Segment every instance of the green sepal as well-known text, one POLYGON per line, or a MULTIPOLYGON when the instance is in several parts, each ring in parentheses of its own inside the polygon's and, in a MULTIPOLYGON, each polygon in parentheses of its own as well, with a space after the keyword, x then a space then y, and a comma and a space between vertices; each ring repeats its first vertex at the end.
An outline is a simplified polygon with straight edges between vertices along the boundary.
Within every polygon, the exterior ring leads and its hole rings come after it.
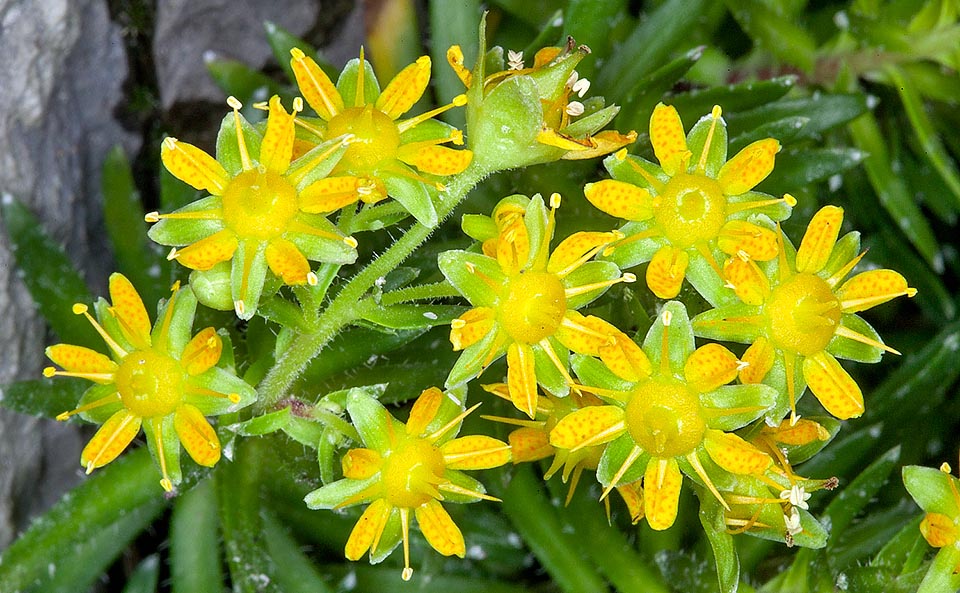
MULTIPOLYGON (((115 340, 118 345, 124 350, 128 352, 135 350, 134 346, 128 341, 124 333, 121 329, 118 319, 109 312, 111 305, 104 297, 98 297, 94 304, 95 316, 108 335, 115 340)), ((107 348, 106 352, 114 360, 119 363, 120 359, 119 355, 111 348, 107 348)), ((103 346, 97 346, 94 350, 102 350, 103 346)), ((159 305, 163 304, 162 300, 159 305)))
POLYGON ((362 319, 390 329, 414 329, 434 327, 440 325, 448 325, 467 310, 467 307, 452 305, 409 304, 398 304, 396 305, 375 307, 365 312, 362 319))
MULTIPOLYGON (((620 277, 620 269, 615 263, 607 261, 590 261, 568 274, 563 280, 564 288, 571 288, 614 279, 620 277)), ((567 310, 575 310, 587 305, 605 293, 610 286, 600 288, 568 298, 567 303, 567 310)))
MULTIPOLYGON (((827 348, 827 352, 837 357, 864 363, 876 363, 880 361, 884 350, 878 347, 865 344, 852 339, 837 335, 832 339, 827 348)), ((884 343, 880 336, 872 326, 857 314, 842 314, 840 322, 840 326, 853 331, 878 342, 884 343)))
POLYGON ((303 175, 296 185, 298 191, 303 191, 312 184, 327 177, 340 160, 347 149, 339 137, 321 143, 291 162, 284 176, 288 178, 294 178, 301 174, 303 175), (330 154, 320 160, 315 160, 329 150, 330 154), (309 170, 304 174, 300 172, 305 168, 309 170))
MULTIPOLYGON (((370 549, 369 560, 371 564, 377 564, 385 560, 398 545, 402 538, 402 530, 399 509, 393 508, 387 520, 382 533, 376 547, 370 549)), ((410 521, 413 522, 414 518, 411 512, 410 521)))
POLYGON ((241 436, 261 436, 282 430, 288 425, 291 417, 291 407, 287 406, 279 410, 261 415, 237 424, 230 425, 226 428, 241 436))
POLYGON ((588 50, 578 49, 557 58, 546 66, 534 69, 527 75, 536 82, 540 99, 547 104, 555 102, 565 91, 566 84, 577 65, 587 54, 588 50))
POLYGON ((695 316, 691 322, 695 334, 699 337, 722 341, 729 341, 750 344, 761 334, 759 328, 743 323, 733 323, 724 320, 728 319, 753 316, 760 314, 760 307, 740 303, 735 305, 729 305, 706 311, 695 316))
MULTIPOLYGON (((148 237, 160 245, 173 246, 189 245, 208 237, 225 228, 223 219, 184 219, 164 218, 152 226, 147 233, 148 237)), ((222 198, 215 196, 209 196, 193 202, 175 211, 175 213, 183 213, 218 209, 222 209, 222 198)))
POLYGON ((717 569, 719 589, 722 593, 737 593, 740 577, 740 564, 733 536, 728 532, 723 508, 713 495, 703 488, 698 488, 698 497, 700 501, 699 519, 712 549, 717 569))
MULTIPOLYGON (((429 436, 442 428, 464 411, 467 394, 466 385, 459 385, 445 391, 438 410, 434 418, 426 426, 420 436, 429 436)), ((460 431, 462 424, 462 420, 439 436, 433 444, 438 447, 454 439, 460 431)))
POLYGON ((159 451, 157 451, 157 440, 155 423, 159 422, 161 433, 160 445, 162 448, 168 476, 173 485, 179 485, 183 478, 180 461, 180 441, 174 427, 174 414, 169 414, 161 418, 144 418, 142 425, 148 447, 156 467, 160 469, 159 451))
MULTIPOLYGON (((791 216, 793 208, 782 200, 774 204, 753 208, 730 214, 727 219, 747 220, 761 226, 772 226, 772 221, 783 221, 791 216), (769 218, 768 222, 764 217, 769 218)), ((739 195, 726 197, 727 203, 731 205, 748 202, 757 202, 771 200, 774 196, 759 191, 749 191, 739 195)))
POLYGON ((643 175, 637 171, 636 167, 643 170, 648 175, 663 183, 669 182, 670 178, 659 166, 640 157, 628 154, 624 159, 620 159, 617 152, 604 159, 603 163, 605 168, 614 179, 635 185, 648 190, 654 189, 643 175))
POLYGON ((955 519, 960 515, 960 506, 954 492, 960 492, 960 482, 951 475, 938 469, 920 466, 904 466, 902 470, 902 480, 907 490, 918 506, 928 513, 939 513, 955 519))
MULTIPOLYGON (((687 250, 689 257, 689 263, 685 274, 685 278, 703 298, 713 306, 716 307, 740 302, 734 291, 727 286, 725 280, 719 276, 713 266, 697 249, 693 248, 687 250)), ((721 262, 727 257, 717 249, 711 249, 708 245, 707 249, 712 252, 714 262, 721 262)))
POLYGON ((217 264, 208 270, 192 270, 189 277, 189 287, 193 292, 199 303, 209 308, 220 311, 232 311, 234 307, 231 291, 231 264, 228 260, 217 264))
POLYGON ((19 413, 42 417, 53 418, 63 412, 73 409, 78 401, 84 393, 97 387, 91 387, 88 381, 70 378, 58 378, 53 380, 49 379, 27 380, 7 384, 0 387, 0 405, 5 408, 19 413))
MULTIPOLYGON (((482 483, 461 471, 449 470, 444 473, 444 478, 456 486, 483 494, 485 494, 486 490, 482 483)), ((444 502, 459 504, 465 504, 477 502, 479 498, 451 492, 447 491, 442 491, 444 502)))
MULTIPOLYGON (((662 237, 649 237, 637 240, 632 239, 614 247, 613 251, 603 259, 613 262, 622 269, 627 269, 650 261, 656 252, 668 242, 662 237)), ((654 221, 643 221, 639 222, 627 222, 620 230, 628 239, 635 235, 650 229, 654 225, 654 221)))
POLYGON ((495 223, 491 217, 484 215, 470 214, 466 214, 462 216, 461 224, 461 228, 466 235, 475 240, 482 242, 495 237, 497 234, 497 228, 495 223))
MULTIPOLYGON (((460 385, 479 375, 485 369, 484 364, 487 358, 487 354, 495 341, 503 334, 500 329, 496 328, 479 341, 464 350, 451 370, 445 382, 445 386, 449 388, 460 385)), ((498 350, 489 359, 490 363, 497 360, 505 354, 508 345, 504 342, 498 350)))
MULTIPOLYGON (((528 235, 529 245, 529 252, 527 261, 523 267, 527 269, 544 269, 549 257, 549 244, 553 237, 547 237, 548 216, 544 202, 540 194, 535 194, 528 202, 525 207, 524 222, 528 235)), ((519 202, 526 196, 515 195, 500 201, 502 205, 506 200, 514 199, 519 202)))
POLYGON ((362 389, 351 389, 347 397, 346 406, 353 424, 360 435, 365 446, 381 453, 389 451, 391 447, 390 434, 405 434, 405 427, 390 414, 382 404, 362 389))
POLYGON ((829 416, 804 416, 805 419, 817 422, 829 432, 830 436, 828 439, 822 441, 816 440, 805 445, 790 445, 779 443, 777 445, 786 450, 786 454, 791 464, 796 465, 814 457, 818 453, 838 435, 842 425, 841 421, 829 416))
MULTIPOLYGON (((357 250, 346 243, 341 239, 327 238, 304 233, 287 232, 282 237, 291 241, 308 260, 336 264, 350 264, 355 262, 357 258, 357 250)), ((297 216, 298 220, 320 231, 337 236, 342 235, 336 226, 323 216, 318 214, 309 214, 300 212, 297 216)))
POLYGON ((916 593, 943 593, 960 589, 960 574, 955 572, 960 563, 960 550, 953 546, 945 546, 937 553, 916 593))
POLYGON ((227 395, 236 393, 241 399, 235 404, 225 397, 197 395, 185 394, 184 401, 196 407, 205 415, 218 415, 237 411, 254 403, 257 398, 257 392, 253 387, 235 375, 219 367, 213 367, 202 373, 187 380, 189 385, 227 395))
POLYGON ((265 254, 266 242, 256 241, 252 239, 241 240, 232 260, 231 275, 231 295, 235 304, 235 312, 240 319, 249 320, 255 315, 266 279, 267 265, 265 254), (246 275, 246 285, 244 290, 244 268, 250 269, 246 275), (242 312, 239 308, 238 303, 242 303, 242 312), (248 257, 251 261, 247 262, 248 257))
POLYGON ((701 162, 702 153, 708 137, 713 136, 710 140, 709 151, 705 163, 705 176, 716 179, 722 166, 727 162, 727 132, 726 123, 722 117, 715 119, 710 113, 699 119, 697 123, 693 126, 687 136, 687 145, 691 153, 690 164, 696 166, 701 162))
MULTIPOLYGON (((101 385, 95 385, 86 390, 77 402, 75 406, 71 404, 57 413, 64 412, 94 402, 117 392, 117 388, 115 383, 101 385)), ((78 414, 83 419, 96 424, 103 424, 115 413, 119 411, 124 407, 119 399, 114 403, 112 403, 88 410, 78 414)))
MULTIPOLYGON (((597 480, 607 488, 637 444, 629 433, 624 433, 606 445, 597 468, 597 480)), ((651 458, 649 453, 643 451, 620 478, 618 485, 628 484, 641 479, 651 458)))
POLYGON ((844 266, 860 254, 861 246, 859 232, 855 231, 843 235, 839 238, 831 252, 827 262, 819 273, 821 277, 828 278, 836 273, 844 266))
POLYGON ((157 319, 151 333, 153 347, 165 348, 171 354, 178 359, 193 336, 192 330, 197 306, 197 300, 192 290, 180 289, 158 307, 157 319), (173 306, 168 324, 165 323, 168 308, 173 306), (166 331, 166 344, 162 343, 163 332, 166 331))
POLYGON ((335 85, 342 98, 345 108, 356 107, 375 103, 381 92, 379 84, 371 65, 365 58, 363 62, 363 73, 364 81, 363 104, 358 104, 356 100, 356 94, 360 62, 359 58, 354 58, 346 63, 335 85))
MULTIPOLYGON (((535 372, 537 383, 554 396, 561 397, 568 396, 570 389, 569 383, 542 347, 538 344, 533 346, 535 372)), ((553 337, 547 338, 559 360, 568 370, 570 354, 568 350, 553 337)))
POLYGON ((543 118, 543 114, 537 84, 528 76, 512 76, 497 85, 475 110, 468 109, 469 146, 474 152, 473 162, 483 170, 494 171, 515 168, 559 158, 563 151, 557 148, 540 145, 537 140, 543 118), (550 154, 553 158, 544 158, 544 153, 550 154))
POLYGON ((452 250, 441 253, 438 257, 438 265, 442 274, 457 290, 460 294, 467 298, 474 306, 491 307, 496 304, 499 295, 485 282, 484 278, 492 280, 495 284, 501 284, 507 281, 495 259, 483 255, 460 250, 452 250), (472 273, 468 268, 468 264, 472 264, 476 271, 472 273))
POLYGON ((722 410, 733 408, 757 408, 754 410, 739 412, 735 414, 719 416, 710 415, 707 424, 711 428, 729 432, 740 428, 760 418, 777 403, 778 393, 773 387, 762 384, 751 384, 749 385, 728 385, 722 386, 715 390, 700 395, 700 402, 702 406, 709 409, 722 410))
POLYGON ((332 67, 321 58, 310 44, 291 33, 283 27, 271 21, 264 21, 263 25, 267 40, 271 48, 275 60, 281 67, 289 80, 296 80, 290 63, 291 59, 290 52, 291 48, 298 48, 307 56, 314 60, 329 75, 332 67))
MULTIPOLYGON (((333 509, 338 508, 345 502, 377 483, 380 478, 379 473, 364 480, 349 479, 345 478, 325 485, 312 491, 305 496, 304 501, 308 508, 315 510, 320 509, 333 509)), ((360 499, 351 502, 350 507, 365 502, 369 499, 360 499)))
POLYGON ((338 446, 341 439, 339 431, 327 425, 323 430, 321 438, 317 445, 317 458, 320 471, 320 476, 322 484, 329 484, 333 482, 339 465, 339 457, 337 454, 338 446))
MULTIPOLYGON (((581 138, 594 133, 607 125, 616 117, 620 110, 620 107, 616 105, 610 105, 594 112, 583 116, 563 129, 563 133, 576 138, 581 138)), ((593 99, 603 99, 598 96, 593 99)))
MULTIPOLYGON (((618 377, 601 361, 593 357, 579 354, 575 354, 572 359, 572 366, 581 384, 586 386, 599 387, 606 389, 625 392, 630 392, 636 384, 618 377)), ((609 399, 599 396, 603 399, 609 399)))
POLYGON ((302 417, 295 415, 291 415, 290 419, 283 430, 285 434, 295 441, 306 447, 313 448, 317 448, 324 434, 325 426, 316 420, 302 417))
POLYGON ((453 132, 457 130, 456 127, 436 119, 428 119, 407 130, 400 134, 400 144, 403 145, 411 143, 424 141, 450 138, 453 132))
MULTIPOLYGON (((216 159, 224 168, 230 177, 235 177, 243 171, 243 165, 236 130, 236 119, 233 113, 229 113, 223 118, 218 134, 216 148, 216 159)), ((259 162, 260 148, 262 141, 262 134, 240 114, 239 116, 240 126, 249 157, 253 161, 259 162)))
MULTIPOLYGON (((423 225, 432 228, 438 224, 437 212, 431 195, 424 183, 398 173, 384 172, 381 176, 388 193, 408 211, 423 225)), ((397 167, 406 167, 398 163, 397 167)))
POLYGON ((643 344, 643 349, 655 369, 660 365, 664 330, 668 332, 668 355, 671 370, 675 373, 682 374, 686 361, 695 349, 694 333, 684 304, 678 301, 670 301, 664 305, 645 337, 643 344), (663 317, 665 312, 669 312, 671 318, 669 327, 665 327, 663 317))

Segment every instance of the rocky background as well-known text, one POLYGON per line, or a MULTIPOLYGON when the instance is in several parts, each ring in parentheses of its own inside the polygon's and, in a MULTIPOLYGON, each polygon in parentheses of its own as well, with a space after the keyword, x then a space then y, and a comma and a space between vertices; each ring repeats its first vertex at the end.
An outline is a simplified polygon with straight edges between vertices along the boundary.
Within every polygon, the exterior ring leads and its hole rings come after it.
MULTIPOLYGON (((156 196, 155 178, 161 134, 211 138, 210 127, 222 117, 225 97, 207 76, 203 58, 214 55, 240 60, 256 68, 268 66, 272 56, 263 34, 263 21, 270 20, 322 48, 327 59, 339 66, 354 56, 362 35, 365 3, 346 0, 280 0, 269 3, 245 0, 0 0, 0 121, 0 196, 16 196, 44 221, 47 231, 61 242, 85 277, 93 294, 104 294, 112 258, 102 231, 100 169, 108 149, 122 145, 138 176, 138 188, 149 206, 156 196)), ((0 409, 0 550, 39 513, 82 478, 78 460, 85 437, 77 427, 20 415, 0 409)), ((43 348, 56 339, 46 330, 18 276, 6 237, 0 232, 0 384, 38 376, 44 364, 43 348)))

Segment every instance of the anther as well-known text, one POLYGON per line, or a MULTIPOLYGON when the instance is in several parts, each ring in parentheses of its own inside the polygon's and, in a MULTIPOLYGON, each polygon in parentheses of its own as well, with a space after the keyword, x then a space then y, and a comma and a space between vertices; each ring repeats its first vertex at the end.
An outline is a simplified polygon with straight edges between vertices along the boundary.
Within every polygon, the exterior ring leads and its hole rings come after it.
POLYGON ((148 223, 154 223, 159 222, 160 218, 159 212, 155 211, 147 213, 144 217, 144 221, 148 223))
POLYGON ((591 84, 589 80, 585 78, 581 78, 574 83, 571 90, 581 98, 583 98, 586 93, 589 89, 591 84))
POLYGON ((619 150, 613 155, 618 159, 616 160, 623 161, 626 159, 628 152, 626 148, 623 148, 619 150))
POLYGON ((43 368, 42 373, 44 377, 49 378, 54 377, 57 373, 57 368, 50 366, 43 368))
POLYGON ((662 322, 665 327, 669 327, 672 322, 672 312, 668 310, 662 311, 661 318, 662 322))
POLYGON ((521 51, 508 50, 508 70, 519 70, 523 69, 524 65, 523 56, 523 52, 521 51))
POLYGON ((178 140, 175 137, 169 136, 164 139, 162 143, 166 149, 172 150, 176 148, 178 140))
POLYGON ((797 199, 789 193, 785 193, 783 197, 785 203, 792 208, 797 205, 797 199))
POLYGON ((262 102, 258 102, 251 104, 254 109, 265 111, 269 110, 269 105, 267 101, 260 101, 262 102))
POLYGON ((401 578, 402 576, 402 580, 406 581, 410 581, 412 577, 413 573, 413 569, 410 567, 405 567, 402 571, 401 578))
POLYGON ((298 96, 293 99, 292 109, 296 113, 302 112, 304 108, 303 102, 303 98, 298 96))
POLYGON ((93 461, 88 461, 85 470, 86 475, 90 475, 93 471, 95 469, 95 465, 93 461))
POLYGON ((719 105, 715 105, 712 109, 712 110, 711 114, 714 119, 718 119, 720 118, 722 114, 722 110, 720 106, 719 105))
POLYGON ((343 238, 343 242, 353 249, 357 248, 358 244, 357 240, 351 236, 348 236, 343 238))
POLYGON ((63 422, 69 419, 70 415, 70 413, 68 412, 64 412, 59 414, 55 417, 56 421, 63 422))
POLYGON ((245 309, 245 303, 241 300, 234 300, 234 306, 235 310, 239 316, 243 316, 245 309))
POLYGON ((231 403, 236 404, 240 402, 241 398, 239 394, 235 393, 228 394, 228 398, 231 403))
POLYGON ((227 105, 233 109, 238 110, 242 108, 242 103, 235 97, 231 95, 226 99, 227 105))
POLYGON ((76 315, 82 315, 87 313, 88 309, 87 305, 80 303, 75 303, 72 307, 72 312, 76 315))
POLYGON ((562 199, 559 193, 555 192, 551 194, 549 202, 551 209, 559 209, 560 205, 562 199))
POLYGON ((457 96, 452 100, 452 105, 457 107, 466 105, 468 101, 468 98, 466 94, 461 94, 457 96))
POLYGON ((572 101, 566 106, 565 111, 568 115, 576 117, 582 115, 584 112, 584 105, 578 101, 572 101))
POLYGON ((939 469, 943 472, 947 474, 952 474, 952 469, 949 463, 945 462, 943 463, 942 463, 939 469))
POLYGON ((163 478, 160 482, 161 487, 163 488, 165 492, 172 492, 173 488, 172 481, 167 478, 163 478))
POLYGON ((178 257, 179 253, 175 247, 170 249, 170 251, 166 257, 167 261, 172 261, 178 257))
POLYGON ((461 329, 466 326, 466 322, 462 319, 457 318, 459 319, 456 319, 452 320, 451 324, 451 328, 454 329, 461 329))
POLYGON ((308 285, 312 286, 316 286, 319 281, 317 275, 311 271, 306 276, 306 280, 308 285))
POLYGON ((636 282, 637 278, 635 274, 628 272, 623 274, 621 278, 624 283, 632 283, 636 282))

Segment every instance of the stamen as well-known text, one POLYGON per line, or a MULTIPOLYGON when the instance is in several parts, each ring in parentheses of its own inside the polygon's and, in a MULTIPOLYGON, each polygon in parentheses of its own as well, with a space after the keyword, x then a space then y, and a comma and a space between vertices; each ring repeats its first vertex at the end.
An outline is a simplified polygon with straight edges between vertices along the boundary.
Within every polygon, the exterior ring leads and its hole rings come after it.
POLYGON ((704 469, 701 463, 697 457, 695 451, 687 455, 686 458, 709 490, 727 511, 730 511, 730 508, 726 501, 721 495, 704 469))
POLYGON ((654 227, 634 234, 621 240, 617 243, 606 248, 603 252, 603 256, 609 256, 617 249, 631 242, 647 239, 661 235, 661 233, 658 227, 654 227))
POLYGON ((123 358, 127 356, 128 352, 119 345, 93 317, 89 314, 87 305, 80 303, 75 303, 72 308, 72 312, 77 315, 84 315, 97 332, 102 338, 106 344, 118 357, 123 358))
POLYGON ((55 368, 55 367, 50 366, 43 369, 43 377, 50 378, 57 376, 62 377, 69 377, 86 379, 96 382, 111 382, 114 378, 114 373, 100 373, 74 372, 62 371, 55 368))
POLYGON ((577 101, 572 101, 567 104, 565 110, 566 114, 570 116, 576 117, 582 115, 585 110, 584 106, 581 102, 577 101))
POLYGON ((438 486, 439 490, 448 492, 460 495, 474 497, 478 499, 486 500, 494 502, 502 502, 502 500, 496 497, 462 487, 450 482, 446 482, 438 486))
POLYGON ((664 310, 661 315, 663 327, 660 358, 660 367, 661 373, 668 376, 671 375, 669 352, 669 328, 672 322, 672 312, 668 310, 664 310))
POLYGON ((241 402, 241 397, 236 393, 225 394, 206 388, 192 386, 188 386, 186 389, 187 393, 194 395, 219 398, 224 398, 229 400, 235 404, 241 402))
MULTIPOLYGON (((625 421, 621 421, 608 428, 593 435, 569 450, 572 453, 588 447, 600 444, 609 439, 606 437, 611 437, 620 433, 626 430, 626 426, 625 421)), ((611 483, 615 484, 618 479, 611 483)))
MULTIPOLYGON (((583 465, 577 464, 573 472, 572 480, 569 485, 567 494, 565 499, 564 506, 569 506, 583 471, 583 465)), ((565 475, 563 481, 566 482, 566 477, 565 475)))
POLYGON ((878 341, 863 335, 842 325, 841 325, 836 328, 835 335, 845 337, 863 344, 881 349, 892 354, 901 355, 900 352, 878 341))
POLYGON ((101 407, 120 400, 120 396, 118 392, 114 393, 66 412, 64 412, 56 416, 56 421, 64 421, 73 416, 95 408, 101 407))
POLYGON ((783 198, 777 198, 765 200, 761 200, 735 203, 728 203, 726 207, 726 212, 728 216, 745 210, 753 209, 781 203, 785 203, 792 208, 797 204, 796 198, 789 194, 784 194, 783 198))
POLYGON ((711 126, 708 132, 698 164, 696 169, 698 173, 703 174, 705 170, 707 158, 709 153, 716 127, 722 113, 721 107, 719 105, 715 105, 712 110, 711 114, 712 118, 711 126))
POLYGON ((294 121, 295 125, 299 126, 313 135, 319 139, 322 139, 324 134, 321 129, 301 119, 295 119, 294 121))
POLYGON ((621 283, 632 283, 636 281, 636 274, 626 272, 621 277, 606 281, 579 286, 565 289, 565 296, 568 298, 621 283))
POLYGON ((447 190, 446 186, 443 183, 432 180, 404 168, 397 168, 396 170, 392 170, 392 172, 413 180, 418 181, 426 185, 431 185, 440 192, 443 192, 447 190))
POLYGON ((579 392, 579 387, 578 385, 569 374, 566 368, 554 350, 548 338, 544 338, 537 344, 542 348, 556 368, 557 368, 565 381, 574 392, 579 392))
POLYGON ((404 507, 399 508, 401 522, 404 560, 404 567, 401 576, 404 581, 410 581, 414 570, 410 567, 409 530, 409 509, 404 507))
POLYGON ((168 337, 168 333, 172 318, 175 301, 179 291, 180 284, 178 280, 171 288, 172 293, 170 298, 167 303, 164 313, 164 315, 158 335, 158 344, 159 348, 166 352, 169 342, 168 337))
MULTIPOLYGON (((601 495, 600 500, 605 500, 611 491, 618 485, 620 480, 627 471, 644 451, 638 446, 634 446, 611 480, 610 484, 605 488, 601 495)), ((665 470, 666 460, 660 460, 661 465, 665 470)), ((658 485, 662 485, 662 478, 661 478, 658 485)))
POLYGON ((612 334, 605 334, 590 328, 586 326, 575 322, 568 317, 564 317, 561 322, 561 326, 603 340, 607 341, 608 344, 612 344, 616 343, 616 337, 612 334))
POLYGON ((866 255, 867 251, 865 250, 848 262, 830 277, 825 282, 832 288, 841 282, 855 267, 862 259, 866 255))
POLYGON ((902 291, 858 299, 853 299, 841 301, 841 308, 845 311, 853 309, 858 309, 863 310, 877 305, 899 296, 907 296, 909 299, 916 295, 917 289, 909 287, 902 291))
POLYGON ((500 288, 500 284, 496 282, 492 279, 483 273, 478 270, 475 265, 471 262, 467 262, 464 264, 468 271, 476 276, 491 288, 496 290, 500 288))
POLYGON ((787 262, 786 257, 784 233, 779 222, 777 222, 778 261, 778 280, 779 284, 782 284, 794 274, 787 262))
POLYGON ((698 253, 703 257, 718 276, 719 278, 724 279, 724 275, 721 266, 716 261, 710 249, 705 241, 698 241, 694 246, 698 253))
POLYGON ((611 231, 611 239, 607 242, 597 246, 590 250, 578 259, 559 271, 555 272, 558 277, 563 278, 577 269, 591 259, 608 245, 617 241, 623 239, 624 235, 619 231, 611 231))
POLYGON ((342 147, 355 142, 356 138, 354 134, 344 134, 339 143, 333 145, 329 148, 321 153, 313 157, 308 161, 302 163, 298 163, 296 170, 286 174, 287 181, 296 186, 314 169, 317 164, 326 159, 342 147))
POLYGON ((490 415, 480 415, 481 418, 492 421, 510 425, 532 428, 544 428, 546 423, 543 421, 539 421, 519 419, 514 418, 490 415))
POLYGON ((468 100, 466 94, 462 94, 457 96, 448 104, 429 111, 397 123, 398 130, 401 134, 425 121, 445 112, 455 107, 466 105, 468 100))
POLYGON ((585 78, 579 78, 573 85, 571 89, 578 97, 583 98, 589 89, 591 84, 589 80, 585 78))
POLYGON ((365 96, 365 92, 364 85, 365 81, 366 65, 364 53, 364 47, 361 45, 359 52, 359 63, 356 88, 354 106, 366 105, 365 96))
POLYGON ((446 433, 452 429, 471 413, 481 405, 482 401, 465 410, 436 431, 425 437, 426 440, 432 444, 440 438, 446 433))
POLYGON ((239 111, 242 107, 242 103, 232 95, 227 98, 227 103, 233 110, 235 126, 239 151, 243 170, 251 170, 253 167, 248 151, 242 129, 241 121, 242 121, 239 111))
POLYGON ((753 527, 759 527, 764 528, 770 526, 758 522, 759 517, 763 509, 760 507, 750 519, 725 518, 725 521, 728 526, 738 525, 738 529, 730 529, 726 530, 730 535, 735 535, 744 533, 753 527))
POLYGON ((523 52, 521 51, 508 50, 508 70, 522 70, 524 67, 523 52))
POLYGON ((788 393, 789 403, 791 412, 790 421, 790 426, 794 427, 799 419, 796 413, 795 375, 796 356, 792 352, 784 351, 783 355, 788 393))
POLYGON ((308 286, 315 286, 318 284, 319 280, 316 274, 312 271, 307 274, 306 279, 308 286))
POLYGON ((163 445, 162 421, 152 421, 155 435, 155 440, 156 452, 160 465, 162 476, 160 484, 166 492, 172 492, 173 488, 172 482, 169 478, 163 445))
POLYGON ((146 223, 156 223, 163 219, 181 219, 204 220, 217 220, 222 218, 222 209, 210 209, 205 210, 186 212, 175 212, 167 214, 161 214, 156 211, 148 213, 143 217, 146 223))

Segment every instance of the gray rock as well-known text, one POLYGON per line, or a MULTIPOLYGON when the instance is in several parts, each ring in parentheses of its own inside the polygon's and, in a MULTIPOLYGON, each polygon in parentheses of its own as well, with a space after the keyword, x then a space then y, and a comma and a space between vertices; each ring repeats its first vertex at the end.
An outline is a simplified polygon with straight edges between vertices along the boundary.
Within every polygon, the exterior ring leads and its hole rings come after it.
MULTIPOLYGON (((120 31, 110 20, 104 0, 0 0, 0 81, 0 188, 0 192, 20 198, 42 219, 49 233, 63 243, 76 264, 84 271, 95 293, 102 293, 110 263, 103 233, 99 193, 100 168, 107 149, 120 142, 131 154, 139 141, 116 124, 112 111, 122 97, 121 88, 128 69, 120 31)), ((83 440, 75 427, 26 417, 0 410, 0 548, 5 547, 30 516, 42 511, 77 481, 79 453, 83 440)), ((43 364, 43 348, 50 341, 26 291, 17 278, 6 235, 0 232, 0 384, 38 376, 43 364)))

